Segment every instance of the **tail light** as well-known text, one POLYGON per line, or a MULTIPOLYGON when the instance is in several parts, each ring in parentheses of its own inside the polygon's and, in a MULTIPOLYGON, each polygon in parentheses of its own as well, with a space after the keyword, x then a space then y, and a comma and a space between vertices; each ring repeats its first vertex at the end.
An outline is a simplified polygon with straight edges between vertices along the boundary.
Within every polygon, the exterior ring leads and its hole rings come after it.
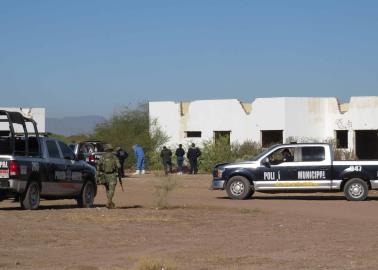
POLYGON ((9 164, 9 175, 14 177, 18 177, 20 174, 20 169, 16 161, 12 160, 11 160, 9 164))
POLYGON ((95 163, 95 154, 94 156, 93 154, 89 156, 89 162, 94 163, 95 163))

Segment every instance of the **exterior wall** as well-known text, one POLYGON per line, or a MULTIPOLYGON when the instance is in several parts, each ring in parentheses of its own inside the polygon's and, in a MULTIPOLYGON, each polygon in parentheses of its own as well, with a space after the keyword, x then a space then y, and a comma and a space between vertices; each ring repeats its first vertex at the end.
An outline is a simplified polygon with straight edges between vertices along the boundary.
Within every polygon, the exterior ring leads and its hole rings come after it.
POLYGON ((341 112, 337 98, 331 98, 283 97, 281 98, 258 98, 251 103, 251 110, 249 114, 237 99, 221 100, 211 100, 195 101, 188 103, 162 102, 149 102, 150 117, 156 119, 161 127, 170 137, 169 145, 175 145, 179 143, 186 144, 190 142, 200 143, 205 140, 213 139, 215 131, 231 131, 231 142, 241 142, 249 140, 261 143, 261 130, 283 130, 283 142, 293 139, 302 139, 315 142, 335 139, 335 130, 348 130, 348 145, 350 150, 354 150, 354 130, 378 130, 378 97, 351 97, 349 104, 343 104, 341 112), (185 131, 202 131, 202 138, 185 138, 185 131))
POLYGON ((198 101, 191 102, 187 107, 185 104, 170 102, 149 102, 150 120, 156 119, 159 125, 170 138, 169 145, 176 145, 180 143, 184 144, 188 144, 192 142, 196 143, 200 143, 205 140, 212 140, 214 136, 214 131, 231 131, 231 142, 248 140, 251 132, 252 128, 245 124, 248 120, 249 116, 245 112, 242 106, 238 100, 234 99, 230 100, 220 100, 198 101), (185 135, 186 131, 202 131, 202 138, 187 138, 185 135))
MULTIPOLYGON (((43 108, 18 108, 0 107, 0 110, 4 110, 20 112, 24 114, 25 116, 30 117, 36 121, 39 133, 44 133, 46 132, 45 123, 45 109, 43 108)), ((0 129, 3 128, 8 129, 7 124, 5 123, 0 123, 0 129), (2 125, 6 125, 5 127, 2 125)), ((22 132, 22 129, 19 129, 19 127, 16 127, 16 132, 22 132)), ((27 125, 28 131, 33 129, 27 125)))

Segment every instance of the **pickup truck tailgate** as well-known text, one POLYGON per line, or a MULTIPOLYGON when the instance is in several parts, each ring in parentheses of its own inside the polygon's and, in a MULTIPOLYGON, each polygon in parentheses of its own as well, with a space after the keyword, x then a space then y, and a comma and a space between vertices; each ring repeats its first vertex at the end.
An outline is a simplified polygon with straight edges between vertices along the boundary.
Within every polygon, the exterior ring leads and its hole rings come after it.
POLYGON ((3 179, 9 179, 9 160, 5 160, 1 158, 0 159, 0 182, 3 179))

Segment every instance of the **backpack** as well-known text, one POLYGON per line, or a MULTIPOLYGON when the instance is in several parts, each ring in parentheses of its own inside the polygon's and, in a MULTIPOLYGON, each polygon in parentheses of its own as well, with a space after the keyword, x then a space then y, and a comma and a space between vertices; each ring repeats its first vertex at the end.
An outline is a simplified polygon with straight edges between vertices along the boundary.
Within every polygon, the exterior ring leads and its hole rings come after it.
POLYGON ((114 160, 114 158, 104 157, 103 164, 103 171, 106 173, 113 173, 115 172, 117 168, 116 169, 116 164, 114 160))

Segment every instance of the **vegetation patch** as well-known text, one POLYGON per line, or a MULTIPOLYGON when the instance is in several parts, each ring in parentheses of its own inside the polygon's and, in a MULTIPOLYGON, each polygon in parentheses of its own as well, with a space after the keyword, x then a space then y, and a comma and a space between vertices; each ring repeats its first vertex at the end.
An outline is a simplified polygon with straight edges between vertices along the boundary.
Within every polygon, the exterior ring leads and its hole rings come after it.
POLYGON ((142 259, 141 257, 132 270, 174 270, 178 269, 176 265, 172 262, 167 260, 153 258, 147 257, 143 257, 142 259))
POLYGON ((168 198, 171 193, 178 187, 178 179, 176 176, 170 175, 166 177, 160 177, 159 183, 155 186, 157 196, 156 200, 156 204, 157 208, 161 209, 165 209, 168 208, 168 198))

